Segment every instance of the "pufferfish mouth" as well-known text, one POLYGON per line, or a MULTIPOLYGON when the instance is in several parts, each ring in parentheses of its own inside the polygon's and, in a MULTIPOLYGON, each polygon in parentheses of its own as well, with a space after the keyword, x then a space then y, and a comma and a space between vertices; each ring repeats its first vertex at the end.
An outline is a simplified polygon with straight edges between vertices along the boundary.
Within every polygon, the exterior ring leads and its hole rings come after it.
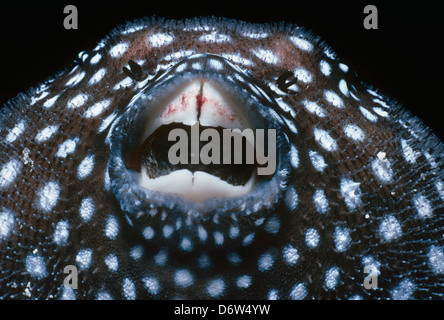
POLYGON ((247 233, 261 226, 282 200, 290 170, 288 165, 289 141, 282 128, 283 122, 274 110, 275 102, 255 81, 225 59, 211 54, 200 54, 185 59, 147 81, 133 98, 121 116, 116 119, 109 133, 110 157, 108 169, 112 190, 130 224, 141 231, 148 226, 159 224, 191 233, 190 238, 202 238, 202 230, 221 229, 220 221, 224 221, 222 228, 230 228, 244 219, 247 233), (247 130, 254 133, 263 130, 261 152, 275 150, 274 170, 259 171, 268 165, 254 158, 254 162, 246 162, 248 152, 258 153, 258 140, 242 134, 247 130), (228 132, 239 137, 241 149, 236 151, 232 144, 228 150, 223 142, 223 135, 228 132), (176 147, 179 137, 188 151, 177 161, 172 161, 171 156, 181 154, 176 147), (220 154, 215 155, 213 150, 208 153, 208 141, 214 142, 213 146, 219 147, 220 154), (268 129, 275 129, 275 139, 269 139, 268 129), (202 154, 212 155, 212 162, 202 160, 202 154), (242 155, 240 163, 234 161, 239 150, 242 155), (215 135, 221 138, 217 142, 212 141, 215 135), (171 138, 171 132, 182 133, 171 138), (210 131, 213 137, 204 136, 210 131), (268 172, 259 176, 257 172, 268 172))

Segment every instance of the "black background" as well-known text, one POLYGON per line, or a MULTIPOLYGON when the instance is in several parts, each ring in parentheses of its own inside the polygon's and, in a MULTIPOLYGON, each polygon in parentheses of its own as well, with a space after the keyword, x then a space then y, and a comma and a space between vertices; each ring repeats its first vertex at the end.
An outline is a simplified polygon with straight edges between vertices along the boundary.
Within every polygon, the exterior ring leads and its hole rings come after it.
POLYGON ((217 16, 240 19, 252 22, 277 22, 284 21, 297 24, 310 29, 324 40, 336 51, 343 62, 347 64, 366 82, 375 86, 396 99, 418 116, 443 140, 444 127, 441 123, 444 91, 444 51, 442 47, 444 29, 442 19, 443 11, 438 1, 403 2, 399 1, 325 1, 301 0, 285 1, 280 0, 234 1, 143 1, 126 0, 114 1, 77 1, 61 0, 57 1, 14 2, 1 4, 1 60, 0 105, 28 88, 37 84, 70 64, 80 51, 93 49, 99 40, 116 26, 132 19, 153 15, 169 18, 189 18, 197 16, 217 16), (378 7, 379 30, 366 30, 363 26, 363 9, 368 3, 378 7), (68 4, 76 5, 79 15, 79 30, 67 30, 63 28, 64 8, 68 4))

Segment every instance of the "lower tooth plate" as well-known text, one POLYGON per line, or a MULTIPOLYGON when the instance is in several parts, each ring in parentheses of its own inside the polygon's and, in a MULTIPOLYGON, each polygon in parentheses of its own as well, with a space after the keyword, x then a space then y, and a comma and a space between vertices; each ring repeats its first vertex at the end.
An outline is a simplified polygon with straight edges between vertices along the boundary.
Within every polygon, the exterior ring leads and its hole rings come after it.
POLYGON ((139 182, 141 186, 149 190, 162 192, 179 194, 191 200, 200 202, 210 198, 223 198, 241 196, 251 191, 253 184, 254 176, 243 186, 235 186, 228 183, 213 175, 200 171, 192 172, 186 169, 178 170, 171 173, 154 179, 150 179, 147 174, 146 169, 142 167, 141 177, 139 182))

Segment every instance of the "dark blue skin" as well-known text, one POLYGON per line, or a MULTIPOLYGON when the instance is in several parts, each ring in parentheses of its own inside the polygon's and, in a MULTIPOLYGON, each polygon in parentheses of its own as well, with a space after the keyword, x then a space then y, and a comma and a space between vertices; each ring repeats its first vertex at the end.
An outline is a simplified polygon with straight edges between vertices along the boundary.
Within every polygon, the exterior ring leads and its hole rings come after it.
POLYGON ((351 70, 318 38, 296 26, 252 25, 232 20, 198 19, 185 22, 146 19, 116 29, 94 49, 80 55, 78 65, 72 70, 62 72, 42 85, 12 100, 1 110, 0 213, 0 296, 5 299, 392 299, 442 299, 444 263, 443 242, 443 144, 418 119, 378 91, 362 84, 351 70), (139 169, 136 156, 146 124, 163 105, 159 102, 175 94, 174 88, 197 78, 212 79, 237 101, 238 107, 266 128, 278 130, 278 168, 273 176, 257 182, 249 194, 235 198, 215 199, 197 203, 172 194, 147 191, 138 185, 139 169), (63 269, 72 264, 78 269, 78 289, 65 288, 63 269), (374 289, 364 288, 371 269, 373 278, 374 289))

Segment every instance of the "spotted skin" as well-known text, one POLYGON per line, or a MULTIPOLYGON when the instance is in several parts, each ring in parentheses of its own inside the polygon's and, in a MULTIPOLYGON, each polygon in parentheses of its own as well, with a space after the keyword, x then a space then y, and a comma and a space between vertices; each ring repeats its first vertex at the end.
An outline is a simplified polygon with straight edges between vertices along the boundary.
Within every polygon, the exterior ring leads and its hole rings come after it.
POLYGON ((318 38, 296 26, 255 25, 222 19, 197 19, 185 21, 146 19, 116 29, 92 50, 80 53, 75 68, 60 73, 46 82, 8 102, 0 112, 0 297, 7 299, 422 299, 442 299, 444 295, 443 145, 418 119, 373 88, 363 85, 352 71, 338 59, 335 53, 318 38), (186 222, 170 211, 149 212, 160 220, 140 226, 133 224, 116 198, 114 179, 109 173, 110 137, 119 119, 140 91, 177 64, 200 53, 209 53, 223 58, 259 86, 270 99, 270 107, 284 125, 289 147, 286 160, 288 180, 273 211, 250 222, 263 228, 253 231, 241 224, 215 221, 213 230, 197 223, 182 227, 186 222), (75 265, 79 272, 78 289, 64 288, 66 265, 75 265), (378 289, 364 289, 365 267, 371 268, 378 277, 378 289), (232 246, 232 239, 240 239, 236 246, 232 246))

